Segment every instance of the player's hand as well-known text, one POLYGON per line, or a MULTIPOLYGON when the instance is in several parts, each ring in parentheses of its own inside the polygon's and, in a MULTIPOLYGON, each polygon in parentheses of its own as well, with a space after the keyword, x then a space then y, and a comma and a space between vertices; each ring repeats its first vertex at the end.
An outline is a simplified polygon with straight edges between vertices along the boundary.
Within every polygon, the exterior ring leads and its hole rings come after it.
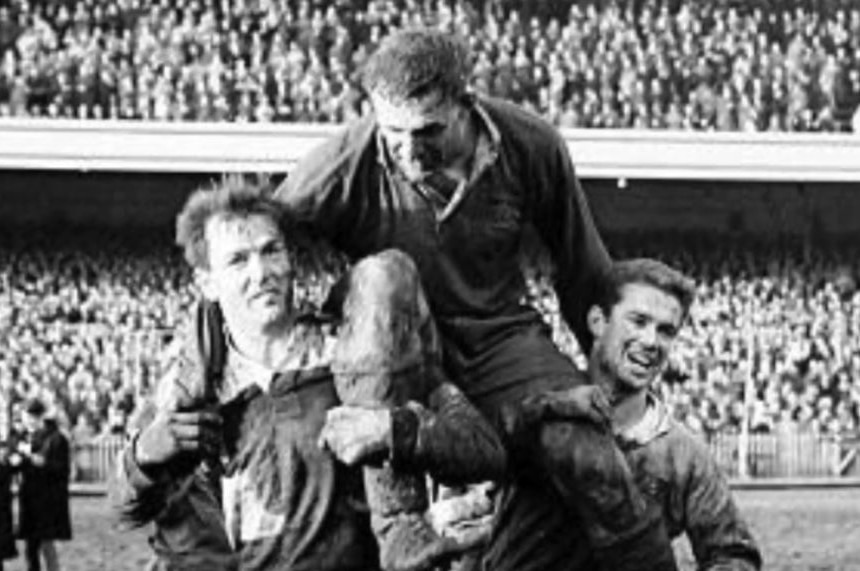
POLYGON ((219 453, 222 439, 220 415, 213 411, 204 410, 191 412, 164 411, 158 413, 150 424, 141 431, 135 446, 135 458, 142 467, 161 465, 181 454, 215 455, 219 453))
POLYGON ((473 525, 487 517, 493 515, 494 509, 493 501, 489 493, 491 483, 486 483, 473 486, 463 493, 436 500, 428 507, 427 518, 433 528, 441 535, 446 535, 447 531, 461 524, 465 526, 473 525))
POLYGON ((603 426, 611 425, 612 408, 604 391, 598 385, 583 385, 574 388, 556 391, 551 391, 528 398, 523 403, 521 408, 524 421, 529 424, 543 420, 576 419, 584 419, 603 426))
POLYGON ((330 450, 338 459, 348 465, 353 465, 371 460, 389 452, 390 446, 392 420, 390 410, 382 408, 375 409, 343 405, 327 410, 326 422, 319 437, 319 444, 321 448, 330 450))
POLYGON ((461 554, 469 550, 487 544, 492 534, 494 516, 489 515, 471 520, 466 520, 455 523, 444 529, 440 535, 447 540, 454 546, 452 549, 453 553, 461 554))

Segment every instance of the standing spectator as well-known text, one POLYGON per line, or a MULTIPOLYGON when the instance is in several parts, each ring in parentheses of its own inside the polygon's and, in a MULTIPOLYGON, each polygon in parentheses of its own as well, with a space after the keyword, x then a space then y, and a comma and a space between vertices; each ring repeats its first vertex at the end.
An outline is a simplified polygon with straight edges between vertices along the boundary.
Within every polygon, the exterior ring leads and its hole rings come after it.
POLYGON ((856 134, 860 134, 860 105, 858 105, 853 115, 852 122, 852 131, 856 134))
POLYGON ((2 442, 0 446, 0 571, 3 571, 3 561, 17 557, 17 551, 14 539, 11 484, 13 467, 10 463, 10 456, 7 442, 2 442))
POLYGON ((18 450, 22 457, 22 475, 19 493, 19 536, 26 541, 27 571, 40 571, 40 555, 44 558, 48 571, 57 571, 59 567, 54 540, 71 540, 71 528, 68 487, 70 468, 70 452, 68 440, 59 430, 55 420, 46 416, 46 407, 40 400, 32 400, 24 410, 24 422, 29 438, 20 444, 18 450))
POLYGON ((9 6, 0 6, 0 56, 3 56, 7 50, 12 50, 20 32, 19 28, 10 14, 9 6))

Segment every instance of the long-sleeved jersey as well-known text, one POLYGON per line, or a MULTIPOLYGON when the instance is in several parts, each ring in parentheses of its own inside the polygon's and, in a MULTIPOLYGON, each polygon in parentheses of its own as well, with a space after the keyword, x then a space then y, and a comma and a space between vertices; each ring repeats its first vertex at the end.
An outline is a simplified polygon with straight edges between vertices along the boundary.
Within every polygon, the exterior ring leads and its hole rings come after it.
POLYGON ((699 569, 703 571, 755 571, 761 568, 761 554, 732 497, 727 481, 704 443, 696 438, 671 418, 661 403, 655 399, 650 401, 645 417, 631 429, 620 436, 621 444, 640 489, 648 500, 660 508, 671 538, 686 534, 690 542, 699 569))
POLYGON ((550 125, 533 115, 499 99, 476 97, 471 104, 480 134, 470 177, 446 202, 426 184, 409 182, 391 167, 372 115, 347 126, 341 133, 307 155, 276 193, 295 216, 312 224, 339 249, 356 259, 388 248, 399 248, 414 258, 443 340, 447 367, 469 397, 494 391, 515 380, 505 375, 476 379, 463 374, 489 351, 510 336, 541 323, 538 313, 523 301, 527 292, 519 257, 529 227, 533 228, 547 247, 555 266, 555 287, 564 317, 582 343, 589 342, 585 319, 590 288, 596 275, 608 266, 609 259, 594 224, 563 139, 550 125))

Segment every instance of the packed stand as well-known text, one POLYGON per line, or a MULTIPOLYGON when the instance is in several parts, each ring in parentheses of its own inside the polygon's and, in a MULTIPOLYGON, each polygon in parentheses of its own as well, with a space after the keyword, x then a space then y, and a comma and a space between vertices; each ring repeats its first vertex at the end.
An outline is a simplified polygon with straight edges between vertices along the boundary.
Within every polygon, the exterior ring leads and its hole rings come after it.
POLYGON ((151 386, 158 372, 156 358, 192 297, 183 263, 169 252, 169 242, 154 249, 152 232, 135 233, 75 228, 59 231, 36 228, 3 236, 0 257, 2 276, 2 335, 0 355, 0 384, 4 395, 16 405, 37 398, 59 413, 60 424, 84 439, 121 433, 137 394, 151 386))
POLYGON ((63 2, 13 0, 0 6, 0 115, 188 121, 295 122, 342 122, 366 110, 355 72, 382 36, 395 27, 422 23, 460 31, 469 39, 475 58, 474 88, 515 101, 565 127, 674 129, 736 131, 847 131, 860 114, 860 3, 854 0, 758 0, 753 2, 654 0, 569 0, 525 2, 521 0, 298 0, 70 0, 63 2))
MULTIPOLYGON (((698 282, 698 300, 692 312, 692 320, 662 390, 692 427, 711 432, 738 428, 746 410, 752 431, 770 432, 791 429, 835 435, 857 436, 860 397, 860 294, 856 287, 858 249, 851 243, 825 250, 812 250, 799 245, 751 244, 749 240, 725 243, 703 240, 697 248, 674 254, 671 261, 688 269, 698 282)), ((670 253, 669 241, 656 247, 670 253)))

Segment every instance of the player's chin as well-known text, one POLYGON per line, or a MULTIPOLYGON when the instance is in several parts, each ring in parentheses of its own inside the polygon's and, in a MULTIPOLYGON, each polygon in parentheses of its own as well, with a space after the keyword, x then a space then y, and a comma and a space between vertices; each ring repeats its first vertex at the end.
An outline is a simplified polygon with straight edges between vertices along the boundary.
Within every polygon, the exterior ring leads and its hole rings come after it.
POLYGON ((285 308, 282 304, 275 303, 271 303, 249 309, 249 314, 254 316, 254 321, 264 325, 272 325, 287 319, 287 312, 285 308))
POLYGON ((406 178, 412 182, 420 182, 433 174, 437 169, 435 162, 430 161, 410 159, 408 160, 401 161, 399 166, 406 178))
POLYGON ((658 369, 653 367, 629 366, 623 373, 623 378, 625 383, 629 388, 642 389, 647 388, 656 377, 657 375, 658 369))

